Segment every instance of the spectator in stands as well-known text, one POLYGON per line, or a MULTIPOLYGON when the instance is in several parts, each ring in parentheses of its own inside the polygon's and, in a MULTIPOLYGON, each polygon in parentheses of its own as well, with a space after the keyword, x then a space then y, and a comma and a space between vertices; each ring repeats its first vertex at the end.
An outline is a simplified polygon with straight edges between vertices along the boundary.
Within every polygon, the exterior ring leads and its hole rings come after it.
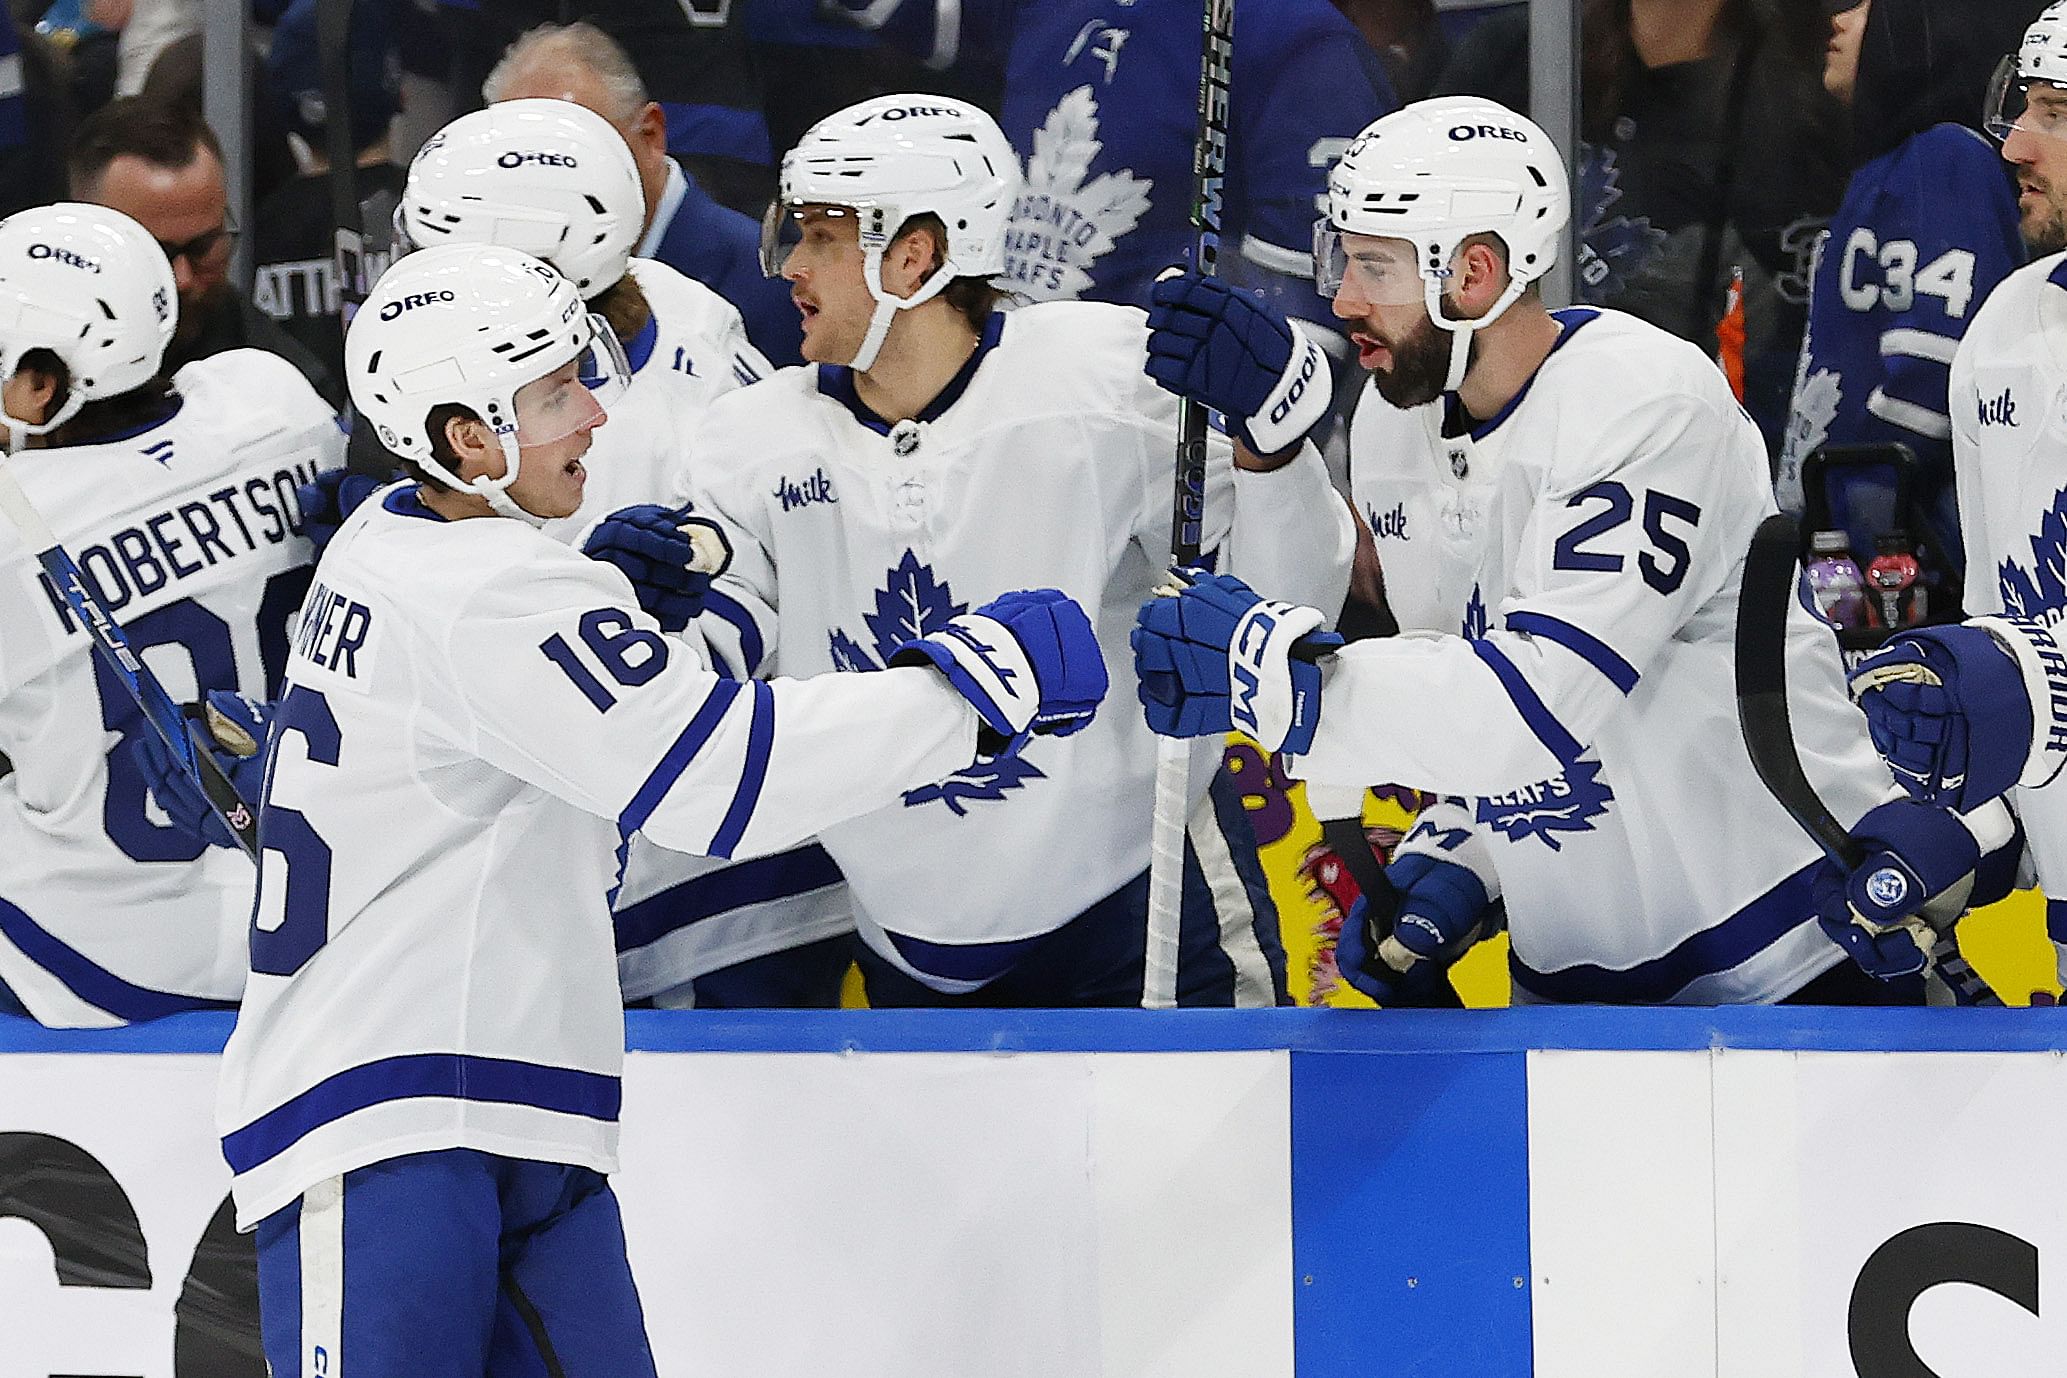
POLYGON ((62 154, 76 117, 62 61, 50 43, 30 28, 0 19, 0 216, 63 198, 62 154))
POLYGON ((764 276, 759 261, 759 226, 713 199, 669 152, 669 113, 650 97, 636 67, 615 39, 590 23, 566 25, 543 25, 524 34, 505 52, 483 82, 483 96, 490 102, 533 97, 567 99, 608 119, 624 137, 639 168, 648 217, 636 256, 656 259, 716 291, 740 311, 753 344, 778 368, 801 361, 801 321, 784 282, 764 276))
MULTIPOLYGON (((1954 598, 1961 582, 1947 395, 1950 362, 1973 314, 1999 281, 2024 261, 2013 180, 1997 149, 1977 128, 1992 68, 2042 8, 2042 0, 1822 0, 1832 27, 1824 84, 1852 113, 1853 174, 1818 262, 1779 476, 1782 505, 1801 510, 1801 463, 1823 444, 1905 444, 1923 464, 1917 506, 1924 530, 1909 532, 1945 597, 1954 598)), ((1831 482, 1887 484, 1889 471, 1863 468, 1828 472, 1831 482)), ((1841 522, 1847 512, 1888 511, 1885 505, 1840 497, 1830 508, 1841 522)), ((1874 532, 1853 528, 1854 551, 1870 556, 1874 532)))
POLYGON ((664 113, 665 146, 713 198, 757 221, 774 194, 774 154, 762 107, 762 84, 748 40, 746 14, 751 6, 736 0, 540 0, 439 0, 454 47, 452 74, 458 114, 473 108, 472 96, 512 42, 541 25, 582 21, 612 36, 664 113))
POLYGON ((139 98, 119 98, 83 120, 75 135, 67 165, 72 198, 119 209, 145 227, 171 260, 180 304, 178 331, 165 358, 168 375, 192 361, 244 346, 262 348, 286 357, 334 407, 343 394, 333 374, 238 292, 228 278, 236 227, 229 218, 220 145, 207 124, 185 105, 158 105, 139 98))
MULTIPOLYGON (((1736 271, 1744 274, 1744 401, 1777 451, 1805 322, 1811 253, 1842 193, 1845 164, 1841 109, 1822 85, 1822 61, 1829 33, 1823 5, 1796 0, 1582 0, 1582 143, 1574 217, 1581 241, 1576 270, 1579 295, 1587 302, 1624 309, 1714 352, 1736 271)), ((1488 96, 1518 110, 1528 109, 1527 6, 1518 6, 1487 19, 1462 40, 1437 90, 1488 96)))
MULTIPOLYGON (((297 155, 306 169, 256 208, 253 302, 335 373, 342 375, 342 327, 333 253, 335 221, 324 76, 316 42, 316 0, 293 0, 275 28, 265 70, 268 117, 298 142, 297 155)), ((384 244, 406 174, 389 159, 388 128, 398 106, 399 80, 389 2, 358 0, 353 10, 349 50, 349 127, 356 162, 353 191, 364 235, 384 244)), ((367 265, 369 282, 383 270, 392 255, 376 250, 367 265)))
POLYGON ((1433 0, 1334 0, 1384 63, 1396 95, 1402 104, 1413 103, 1431 94, 1449 58, 1449 46, 1433 0))

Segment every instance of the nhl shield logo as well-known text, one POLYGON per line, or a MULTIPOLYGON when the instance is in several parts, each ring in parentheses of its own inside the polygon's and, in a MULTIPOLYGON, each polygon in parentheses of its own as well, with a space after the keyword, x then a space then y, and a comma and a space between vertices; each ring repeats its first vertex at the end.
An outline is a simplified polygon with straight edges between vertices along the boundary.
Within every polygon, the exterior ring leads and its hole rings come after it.
POLYGON ((1460 447, 1451 449, 1448 454, 1450 467, 1454 477, 1460 480, 1467 476, 1470 468, 1468 454, 1466 450, 1460 447))
POLYGON ((893 451, 899 458, 908 457, 919 448, 921 437, 920 428, 917 423, 907 420, 899 423, 891 430, 890 437, 893 451))

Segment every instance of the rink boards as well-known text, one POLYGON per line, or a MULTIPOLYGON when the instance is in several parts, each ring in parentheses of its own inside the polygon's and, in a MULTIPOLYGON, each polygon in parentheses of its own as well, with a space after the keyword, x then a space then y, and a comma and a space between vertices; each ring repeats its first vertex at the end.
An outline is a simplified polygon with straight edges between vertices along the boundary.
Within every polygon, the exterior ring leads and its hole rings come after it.
MULTIPOLYGON (((618 1188, 662 1374, 840 1375, 853 1378, 1312 1378, 1316 1375, 1813 1378, 2052 1374, 2067 1337, 2067 1069, 2067 1015, 2044 1009, 1995 1011, 1523 1011, 1363 1012, 633 1014, 618 1188)), ((209 1121, 224 1016, 190 1016, 139 1029, 71 1034, 0 1025, 0 1378, 55 1374, 235 1378, 243 1335, 237 1254, 219 1211, 228 1184, 209 1121)))

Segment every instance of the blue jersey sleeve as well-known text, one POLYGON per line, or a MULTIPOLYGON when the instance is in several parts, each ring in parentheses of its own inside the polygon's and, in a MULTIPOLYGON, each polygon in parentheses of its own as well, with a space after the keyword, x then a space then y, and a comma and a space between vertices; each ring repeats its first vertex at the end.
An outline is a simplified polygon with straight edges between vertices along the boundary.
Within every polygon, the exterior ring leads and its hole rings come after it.
MULTIPOLYGON (((874 32, 882 41, 919 57, 938 70, 970 61, 991 62, 1000 61, 1008 43, 1014 0, 830 0, 830 8, 864 30, 874 32)), ((806 10, 815 15, 825 8, 821 0, 756 0, 756 8, 806 10)))

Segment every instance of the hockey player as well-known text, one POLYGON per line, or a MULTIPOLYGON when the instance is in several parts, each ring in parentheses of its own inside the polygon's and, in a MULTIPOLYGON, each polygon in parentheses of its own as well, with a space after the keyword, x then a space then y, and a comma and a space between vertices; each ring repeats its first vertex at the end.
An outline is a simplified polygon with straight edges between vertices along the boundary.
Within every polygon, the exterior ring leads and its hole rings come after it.
POLYGON ((549 265, 511 250, 452 245, 405 257, 383 277, 350 328, 345 355, 356 407, 417 476, 360 506, 326 549, 302 617, 270 742, 248 991, 225 1055, 218 1111, 241 1229, 256 1229, 264 1342, 273 1373, 346 1372, 357 1378, 533 1372, 637 1377, 654 1373, 607 1174, 614 1166, 624 1036, 607 901, 622 839, 638 831, 683 851, 742 856, 787 847, 846 813, 880 807, 965 767, 979 751, 1009 760, 1031 730, 1074 731, 1089 723, 1105 678, 1083 611, 1054 591, 1013 595, 904 642, 882 674, 751 684, 721 678, 642 610, 620 571, 541 535, 536 526, 579 507, 590 439, 624 367, 610 330, 549 265))
MULTIPOLYGON (((1777 484, 1782 507, 1803 509, 1801 463, 1824 444, 1906 444, 1923 464, 1917 506, 1927 529, 1910 532, 1936 577, 1955 582, 1961 565, 1945 389, 1951 356, 1980 302, 2024 259, 2014 191, 1999 154, 1976 126, 1989 69, 2036 12, 2035 0, 1833 0, 1838 6, 1824 84, 1854 112, 1854 170, 1813 272, 1808 316, 1777 484)), ((1887 504, 1857 502, 1851 484, 1888 485, 1885 473, 1856 467, 1826 474, 1826 486, 1840 481, 1832 516, 1851 517, 1853 549, 1870 555, 1878 530, 1866 524, 1887 504)), ((1945 607, 1956 606, 1957 582, 1942 589, 1945 607)))
MULTIPOLYGON (((301 536, 294 489, 343 459, 333 413, 292 366, 270 353, 236 349, 161 373, 178 312, 173 270, 147 231, 124 214, 105 207, 64 203, 21 212, 0 225, 0 391, 14 477, 81 567, 91 589, 176 699, 210 687, 265 697, 287 658, 286 622, 307 587, 310 546, 301 536)), ((14 766, 0 781, 0 1004, 55 1026, 103 1026, 236 1001, 244 985, 243 935, 251 899, 251 867, 244 855, 205 847, 151 806, 133 744, 153 738, 143 716, 10 523, 0 522, 0 751, 14 766)))
MULTIPOLYGON (((461 116, 427 142, 412 163, 399 214, 404 235, 411 244, 492 243, 533 253, 563 273, 624 342, 632 380, 596 441, 580 511, 542 528, 557 539, 607 552, 638 583, 652 567, 642 549, 658 538, 664 551, 671 515, 691 494, 702 415, 716 397, 773 372, 747 339, 739 313, 709 288, 652 259, 630 257, 644 213, 637 168, 617 131, 601 116, 564 99, 517 99, 461 116)), ((633 838, 617 900, 621 972, 627 1001, 710 1007, 800 1005, 834 1007, 851 958, 852 913, 837 868, 817 845, 735 864, 668 851, 633 838)), ((677 630, 700 610, 709 579, 663 566, 651 572, 674 582, 651 592, 670 603, 659 615, 665 629, 677 630)))
POLYGON ((2067 375, 2059 360, 2067 332, 2067 179, 2067 0, 2035 20, 1991 100, 1991 123, 2024 188, 2020 203, 2027 240, 2053 251, 2009 276, 1981 306, 1952 363, 1950 390, 1953 449, 1962 524, 1968 555, 1964 625, 1906 631, 1856 668, 1851 681, 1877 742, 1901 783, 1920 799, 1967 812, 1996 797, 2009 797, 2024 827, 2038 884, 2047 895, 2047 930, 2067 971, 2067 809, 2067 787, 2057 782, 2067 748, 2067 663, 2056 640, 2067 601, 2067 470, 2058 442, 2067 375))
MULTIPOLYGON (((1138 309, 1097 303, 1047 303, 996 312, 1005 223, 1019 186, 1016 162, 994 120, 965 103, 934 96, 886 96, 827 116, 783 160, 781 197, 765 225, 770 270, 786 277, 803 318, 806 365, 720 399, 709 412, 697 455, 711 511, 727 525, 739 554, 718 587, 736 606, 714 603, 697 624, 732 664, 756 665, 773 655, 785 673, 874 669, 897 643, 1004 589, 1032 582, 1063 588, 1090 609, 1111 664, 1124 666, 1126 627, 1169 556, 1175 401, 1139 376, 1146 334, 1138 309)), ((874 1004, 1121 1005, 1140 999, 1154 740, 1131 715, 1109 714, 1087 733, 974 769, 826 832, 820 841, 846 874, 867 952, 861 961, 874 1004)), ((1203 802, 1212 753, 1199 754, 1179 998, 1186 1003, 1269 1004, 1282 997, 1282 958, 1246 819, 1224 782, 1203 802)), ((1221 553, 1266 581, 1295 581, 1315 537, 1295 515, 1339 503, 1317 462, 1230 476, 1227 446, 1215 444, 1209 470, 1204 543, 1221 546, 1232 525, 1239 544, 1221 553)), ((1347 582, 1330 567, 1302 596, 1339 605, 1347 582)), ((1301 357, 1320 369, 1320 351, 1300 336, 1301 357)))
MULTIPOLYGON (((1351 447, 1354 500, 1375 534, 1392 608, 1407 635, 1352 644, 1318 666, 1290 655, 1295 640, 1323 624, 1321 612, 1261 601, 1238 581, 1216 576, 1143 608, 1136 642, 1142 699, 1157 731, 1186 736, 1240 727, 1295 756, 1293 776, 1348 787, 1379 779, 1439 793, 1388 870, 1403 899, 1398 930, 1369 952, 1361 908, 1344 924, 1343 973, 1381 1001, 1425 983, 1505 903, 1515 999, 1526 1002, 1707 1003, 1794 1000, 1877 1003, 1921 998, 1921 981, 1877 984, 1852 967, 1816 923, 1817 848, 1766 793, 1749 764, 1731 700, 1732 636, 1742 561, 1754 527, 1773 507, 1760 435, 1713 364, 1694 347, 1614 310, 1547 311, 1533 285, 1551 265, 1568 208, 1566 169, 1538 127, 1482 98, 1448 98, 1416 104, 1366 129, 1333 170, 1315 258, 1377 393, 1357 412, 1351 447)), ((1974 870, 1977 836, 1899 798, 1842 697, 1839 664, 1826 627, 1797 605, 1788 630, 1795 727, 1808 773, 1836 813, 1870 836, 1911 842, 1931 878, 1974 870)), ((1174 385, 1254 427, 1281 383, 1282 356, 1235 362, 1270 334, 1250 301, 1179 278, 1159 286, 1154 347, 1174 385)))

